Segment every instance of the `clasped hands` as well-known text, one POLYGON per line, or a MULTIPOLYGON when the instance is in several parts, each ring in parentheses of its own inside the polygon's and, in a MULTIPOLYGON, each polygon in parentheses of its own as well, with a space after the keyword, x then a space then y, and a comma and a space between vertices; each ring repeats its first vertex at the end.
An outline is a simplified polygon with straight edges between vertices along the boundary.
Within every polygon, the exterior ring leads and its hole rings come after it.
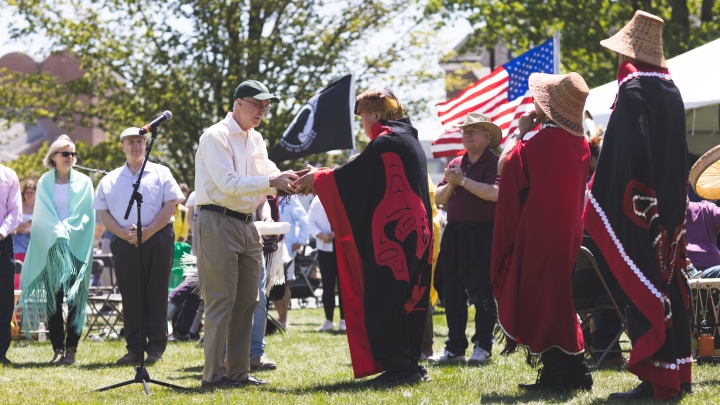
POLYGON ((290 171, 283 172, 279 175, 269 177, 270 187, 278 190, 278 194, 291 195, 299 194, 306 195, 310 194, 314 192, 314 176, 319 169, 307 164, 307 169, 302 172, 308 171, 301 176, 298 176, 298 172, 290 171))
POLYGON ((463 180, 465 176, 460 167, 454 165, 453 167, 446 169, 444 174, 447 182, 453 186, 457 186, 461 185, 463 180))
POLYGON ((320 233, 316 235, 316 238, 319 239, 325 243, 332 243, 335 237, 335 235, 332 231, 328 233, 320 233))

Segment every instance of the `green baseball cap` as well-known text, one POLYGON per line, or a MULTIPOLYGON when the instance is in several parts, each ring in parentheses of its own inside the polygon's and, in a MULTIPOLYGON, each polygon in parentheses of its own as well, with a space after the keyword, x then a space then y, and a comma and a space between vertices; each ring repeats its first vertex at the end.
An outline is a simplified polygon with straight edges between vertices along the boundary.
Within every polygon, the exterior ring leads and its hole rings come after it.
POLYGON ((279 98, 269 92, 268 88, 260 82, 255 80, 248 80, 241 83, 236 89, 234 95, 234 100, 245 97, 252 97, 258 100, 269 100, 275 102, 279 102, 279 98))

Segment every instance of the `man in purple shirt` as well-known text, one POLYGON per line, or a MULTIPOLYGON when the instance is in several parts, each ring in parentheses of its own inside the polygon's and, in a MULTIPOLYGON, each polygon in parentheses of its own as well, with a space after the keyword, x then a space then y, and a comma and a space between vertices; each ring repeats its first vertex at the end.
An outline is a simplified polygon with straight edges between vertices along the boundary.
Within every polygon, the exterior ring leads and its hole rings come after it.
POLYGON ((11 341, 11 332, 10 327, 14 306, 14 288, 15 268, 13 242, 12 234, 22 222, 22 203, 18 178, 16 174, 12 169, 0 164, 0 363, 5 364, 12 363, 5 357, 11 341))
POLYGON ((468 315, 467 295, 476 302, 475 333, 472 339, 475 347, 468 362, 472 364, 484 364, 491 356, 493 341, 493 331, 497 318, 490 282, 490 268, 494 222, 499 180, 497 169, 499 157, 490 151, 500 144, 502 137, 501 131, 486 115, 471 112, 460 127, 466 153, 450 162, 445 172, 445 177, 436 189, 435 202, 446 206, 448 224, 442 236, 437 268, 442 270, 442 296, 446 306, 446 317, 449 331, 444 352, 430 358, 430 362, 445 363, 464 362, 468 342, 465 335, 468 315))
POLYGON ((700 202, 689 202, 686 211, 686 229, 687 255, 691 262, 697 269, 702 271, 715 266, 720 265, 720 251, 716 245, 717 241, 717 235, 720 231, 720 208, 708 201, 702 201, 700 202))

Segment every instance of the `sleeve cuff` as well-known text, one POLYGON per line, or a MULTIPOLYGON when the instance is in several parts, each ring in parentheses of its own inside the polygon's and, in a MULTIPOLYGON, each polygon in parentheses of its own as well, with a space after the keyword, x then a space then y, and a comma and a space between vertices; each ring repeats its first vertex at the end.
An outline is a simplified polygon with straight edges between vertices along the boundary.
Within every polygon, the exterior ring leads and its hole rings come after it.
POLYGON ((91 205, 91 209, 96 210, 109 210, 109 206, 106 201, 100 199, 96 198, 94 198, 92 203, 91 205))
POLYGON ((271 190, 269 183, 269 176, 259 176, 257 177, 258 183, 258 191, 262 193, 269 193, 271 190))

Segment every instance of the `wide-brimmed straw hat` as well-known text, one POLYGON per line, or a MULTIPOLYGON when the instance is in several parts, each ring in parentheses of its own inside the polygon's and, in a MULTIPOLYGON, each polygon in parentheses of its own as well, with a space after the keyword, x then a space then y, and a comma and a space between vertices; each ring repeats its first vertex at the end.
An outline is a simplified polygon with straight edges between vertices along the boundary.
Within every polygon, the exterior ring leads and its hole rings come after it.
POLYGON ((491 136, 490 143, 488 146, 489 149, 493 149, 497 147, 502 140, 502 131, 496 124, 492 123, 490 118, 486 115, 479 113, 468 113, 465 120, 462 124, 456 125, 457 128, 467 127, 473 125, 482 127, 490 131, 491 136))
POLYGON ((646 12, 638 10, 630 22, 626 25, 618 32, 610 38, 600 41, 601 45, 615 52, 646 63, 664 68, 668 67, 665 60, 662 44, 662 29, 664 22, 662 18, 646 12))
POLYGON ((589 94, 589 89, 585 81, 578 73, 573 72, 566 75, 555 75, 540 73, 532 73, 529 78, 529 88, 535 101, 546 115, 556 124, 576 136, 584 136, 583 117, 585 102, 589 94))

